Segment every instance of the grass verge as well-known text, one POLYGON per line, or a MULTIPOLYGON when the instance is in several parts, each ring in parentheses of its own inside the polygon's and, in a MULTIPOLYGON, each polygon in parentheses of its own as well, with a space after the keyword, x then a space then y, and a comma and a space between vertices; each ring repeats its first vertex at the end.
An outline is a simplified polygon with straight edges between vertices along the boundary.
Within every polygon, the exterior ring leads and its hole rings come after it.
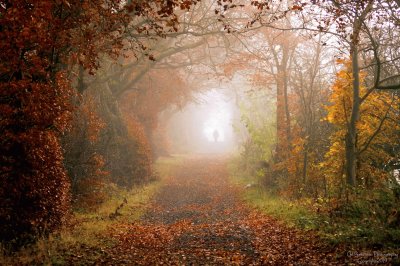
POLYGON ((35 244, 25 247, 18 252, 10 253, 5 248, 0 246, 0 265, 67 265, 72 263, 83 264, 89 264, 97 262, 104 252, 104 249, 111 248, 116 244, 111 236, 113 228, 120 228, 120 225, 134 222, 140 219, 151 200, 163 184, 164 180, 173 173, 175 167, 183 161, 183 157, 178 156, 176 157, 167 157, 159 159, 155 164, 155 170, 160 178, 148 184, 128 190, 111 185, 109 188, 110 198, 100 206, 97 210, 92 212, 78 211, 74 211, 70 218, 69 225, 54 233, 48 237, 39 239, 35 244), (118 214, 110 218, 120 205, 124 205, 118 209, 118 214))
POLYGON ((311 211, 303 205, 296 202, 292 202, 274 195, 265 190, 260 184, 260 178, 253 176, 248 176, 239 169, 237 167, 234 162, 229 165, 231 182, 238 186, 245 187, 245 190, 242 196, 245 202, 249 205, 283 222, 290 227, 297 227, 306 230, 310 230, 318 228, 321 221, 321 218, 315 213, 311 211))
POLYGON ((246 188, 243 194, 243 199, 248 205, 257 209, 283 222, 290 227, 294 227, 305 231, 310 230, 314 231, 327 243, 333 245, 347 245, 354 248, 398 250, 400 246, 400 230, 399 226, 389 225, 387 220, 379 217, 387 217, 383 214, 390 212, 394 207, 384 203, 393 201, 387 193, 382 195, 363 195, 338 210, 333 211, 326 201, 320 201, 308 198, 302 198, 298 200, 289 200, 279 196, 271 194, 261 185, 261 179, 256 176, 251 176, 247 174, 237 166, 237 162, 233 161, 229 164, 231 180, 235 184, 246 188))

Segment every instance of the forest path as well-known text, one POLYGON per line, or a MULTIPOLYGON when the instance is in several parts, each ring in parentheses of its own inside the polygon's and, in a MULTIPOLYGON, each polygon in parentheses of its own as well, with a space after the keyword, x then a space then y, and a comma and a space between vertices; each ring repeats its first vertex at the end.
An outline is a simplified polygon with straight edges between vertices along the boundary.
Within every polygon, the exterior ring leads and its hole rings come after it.
POLYGON ((287 228, 280 223, 246 206, 240 198, 241 188, 233 185, 229 182, 225 159, 217 157, 201 158, 197 157, 188 159, 174 171, 173 175, 164 180, 164 184, 146 213, 138 223, 125 225, 120 234, 115 235, 118 243, 111 251, 114 263, 119 265, 123 264, 130 265, 343 265, 343 262, 335 261, 335 252, 321 247, 315 237, 307 237, 303 234, 292 229, 287 228))

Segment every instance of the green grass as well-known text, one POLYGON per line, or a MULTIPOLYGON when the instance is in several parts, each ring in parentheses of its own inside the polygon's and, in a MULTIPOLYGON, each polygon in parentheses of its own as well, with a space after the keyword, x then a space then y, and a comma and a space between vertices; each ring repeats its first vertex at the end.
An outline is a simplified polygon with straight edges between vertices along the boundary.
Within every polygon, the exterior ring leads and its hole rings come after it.
POLYGON ((247 176, 242 173, 232 165, 230 165, 231 173, 231 181, 235 184, 244 187, 249 184, 253 184, 250 188, 246 188, 243 194, 244 201, 249 205, 283 222, 290 227, 298 227, 306 230, 318 228, 321 223, 321 218, 315 213, 306 208, 302 204, 284 199, 271 194, 260 185, 260 178, 252 176, 252 177, 247 176))
POLYGON ((280 220, 285 222, 287 225, 299 227, 306 230, 315 229, 319 226, 320 222, 320 218, 314 213, 297 204, 269 194, 261 189, 256 187, 247 189, 243 197, 244 197, 245 201, 263 212, 272 216, 280 220))
POLYGON ((70 254, 81 254, 86 249, 92 251, 84 255, 85 263, 94 263, 102 253, 103 249, 112 247, 116 244, 110 234, 118 225, 131 223, 140 219, 153 198, 162 185, 165 179, 172 174, 177 165, 181 164, 183 160, 182 156, 170 157, 160 158, 154 165, 156 172, 159 177, 158 179, 148 184, 128 190, 111 185, 109 189, 110 198, 100 206, 96 211, 90 212, 80 210, 73 213, 70 222, 72 225, 65 227, 46 238, 39 239, 35 244, 24 248, 13 254, 9 254, 5 249, 0 246, 0 265, 64 265, 69 263, 66 260, 70 254), (110 214, 115 212, 116 208, 124 201, 125 198, 127 203, 119 210, 119 215, 114 219, 110 219, 110 214))
POLYGON ((341 244, 368 248, 373 247, 390 248, 399 248, 400 244, 400 228, 387 225, 384 212, 391 209, 396 208, 394 199, 387 193, 382 192, 378 195, 374 195, 370 192, 365 195, 359 195, 357 199, 353 199, 345 208, 340 209, 339 215, 329 215, 329 207, 327 202, 317 202, 309 198, 302 198, 296 201, 292 201, 271 193, 261 186, 261 178, 257 177, 257 174, 250 175, 239 169, 237 162, 233 161, 229 166, 231 175, 231 181, 237 185, 244 187, 248 184, 253 184, 250 188, 246 188, 243 194, 244 201, 249 205, 283 222, 290 227, 295 227, 304 230, 314 230, 326 243, 334 245, 341 244), (319 205, 320 211, 316 212, 319 205))

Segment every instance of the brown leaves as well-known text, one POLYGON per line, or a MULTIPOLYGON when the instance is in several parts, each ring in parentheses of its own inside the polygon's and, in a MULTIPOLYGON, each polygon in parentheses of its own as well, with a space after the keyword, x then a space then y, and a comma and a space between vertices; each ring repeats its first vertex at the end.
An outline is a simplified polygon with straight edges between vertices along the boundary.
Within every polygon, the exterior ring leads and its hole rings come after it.
POLYGON ((154 204, 143 218, 142 223, 128 224, 123 224, 111 230, 111 234, 118 242, 117 246, 106 250, 107 255, 101 260, 107 264, 116 264, 121 263, 143 265, 200 265, 209 264, 216 265, 294 265, 298 264, 313 265, 342 265, 344 260, 338 260, 334 255, 335 250, 327 249, 318 243, 318 238, 310 233, 306 236, 258 212, 250 210, 237 197, 240 193, 238 188, 230 186, 226 179, 227 174, 221 161, 214 162, 202 160, 195 161, 188 161, 169 179, 165 180, 165 185, 155 200, 154 204))

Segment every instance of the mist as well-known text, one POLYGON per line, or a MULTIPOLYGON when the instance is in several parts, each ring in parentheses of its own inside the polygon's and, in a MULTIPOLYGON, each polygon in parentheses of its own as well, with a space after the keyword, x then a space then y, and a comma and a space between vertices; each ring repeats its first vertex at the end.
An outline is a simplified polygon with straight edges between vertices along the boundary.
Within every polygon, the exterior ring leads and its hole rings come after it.
POLYGON ((172 153, 231 153, 238 150, 236 134, 234 130, 235 115, 238 111, 232 98, 226 94, 226 90, 222 89, 213 89, 195 96, 197 102, 189 104, 177 112, 171 119, 168 125, 168 136, 170 137, 172 153))
POLYGON ((0 0, 0 265, 309 265, 398 264, 400 238, 400 0, 251 0, 106 0, 96 1, 0 0))

